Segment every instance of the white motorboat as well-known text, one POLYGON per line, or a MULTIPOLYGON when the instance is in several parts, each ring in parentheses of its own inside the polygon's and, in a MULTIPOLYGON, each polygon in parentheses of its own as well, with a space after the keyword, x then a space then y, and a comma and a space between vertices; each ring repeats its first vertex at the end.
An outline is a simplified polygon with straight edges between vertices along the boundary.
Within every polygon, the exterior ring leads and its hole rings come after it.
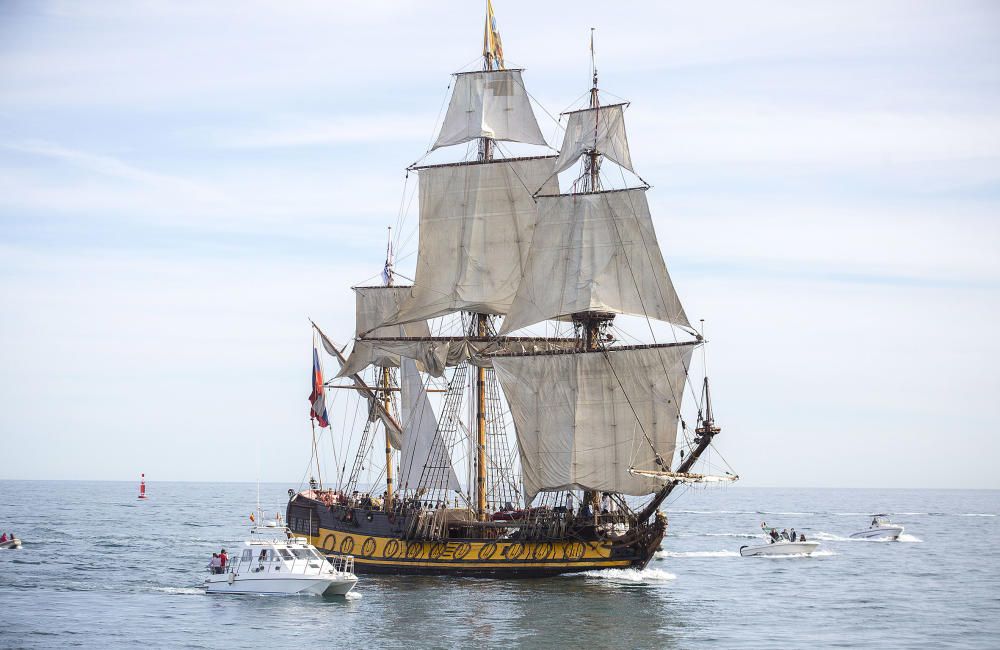
POLYGON ((271 594, 294 595, 345 595, 354 588, 358 580, 353 571, 354 557, 345 555, 329 559, 320 553, 302 537, 293 537, 286 527, 272 523, 251 529, 252 536, 239 556, 229 559, 225 567, 209 567, 210 574, 205 581, 206 592, 212 594, 271 594))
POLYGON ((904 531, 904 526, 891 523, 886 514, 877 514, 873 516, 872 522, 869 528, 865 530, 859 531, 850 535, 851 539, 878 539, 897 540, 904 531))
POLYGON ((7 541, 0 542, 0 550, 8 550, 19 549, 22 547, 22 543, 20 539, 15 536, 10 537, 12 538, 5 540, 7 541))
POLYGON ((745 557, 758 556, 774 556, 797 555, 804 555, 812 553, 819 546, 819 542, 809 541, 798 541, 794 542, 782 540, 783 541, 771 542, 759 545, 747 545, 740 547, 740 554, 745 557))

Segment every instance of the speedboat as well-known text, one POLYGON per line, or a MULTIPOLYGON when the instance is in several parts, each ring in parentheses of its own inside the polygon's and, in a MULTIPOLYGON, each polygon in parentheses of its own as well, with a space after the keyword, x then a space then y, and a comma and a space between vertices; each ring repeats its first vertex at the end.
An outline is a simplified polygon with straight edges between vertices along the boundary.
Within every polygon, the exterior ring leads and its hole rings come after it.
POLYGON ((798 541, 794 542, 782 540, 759 545, 747 545, 740 547, 740 554, 745 557, 760 556, 806 555, 812 553, 819 546, 819 542, 809 541, 798 541))
POLYGON ((0 542, 0 550, 16 549, 20 549, 22 547, 22 543, 20 539, 13 535, 11 538, 3 542, 0 542))
POLYGON ((904 531, 904 526, 891 523, 886 514, 877 514, 873 516, 871 526, 867 529, 851 534, 849 538, 856 539, 880 539, 897 540, 904 531))
POLYGON ((246 541, 240 555, 232 557, 224 567, 209 567, 210 574, 205 580, 206 594, 270 594, 293 595, 345 595, 354 588, 358 580, 354 573, 354 557, 344 554, 330 559, 320 553, 302 537, 293 536, 288 528, 272 523, 251 528, 251 539, 246 541))

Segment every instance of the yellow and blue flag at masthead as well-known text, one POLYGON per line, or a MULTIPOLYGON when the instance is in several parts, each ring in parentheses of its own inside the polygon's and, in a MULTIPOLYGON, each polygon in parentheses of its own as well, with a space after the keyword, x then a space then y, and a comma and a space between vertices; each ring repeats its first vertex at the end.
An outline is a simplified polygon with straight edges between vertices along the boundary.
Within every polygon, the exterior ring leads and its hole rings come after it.
POLYGON ((484 36, 484 46, 483 55, 487 60, 487 62, 492 62, 493 69, 504 69, 504 62, 502 44, 495 18, 492 6, 491 0, 487 0, 487 11, 484 36))

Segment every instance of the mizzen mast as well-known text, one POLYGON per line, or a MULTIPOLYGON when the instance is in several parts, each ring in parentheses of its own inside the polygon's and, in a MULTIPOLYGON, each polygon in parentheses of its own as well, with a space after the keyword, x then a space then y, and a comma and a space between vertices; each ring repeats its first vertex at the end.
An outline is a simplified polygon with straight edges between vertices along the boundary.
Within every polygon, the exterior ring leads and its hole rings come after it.
MULTIPOLYGON (((393 457, 389 431, 386 427, 385 432, 385 458, 386 492, 385 507, 391 510, 394 493, 394 486, 393 457)), ((392 389, 390 368, 385 366, 381 369, 380 386, 382 393, 382 399, 385 412, 391 413, 391 393, 392 389)), ((388 229, 388 239, 385 264, 382 276, 384 286, 389 287, 393 286, 393 265, 391 225, 388 229)))

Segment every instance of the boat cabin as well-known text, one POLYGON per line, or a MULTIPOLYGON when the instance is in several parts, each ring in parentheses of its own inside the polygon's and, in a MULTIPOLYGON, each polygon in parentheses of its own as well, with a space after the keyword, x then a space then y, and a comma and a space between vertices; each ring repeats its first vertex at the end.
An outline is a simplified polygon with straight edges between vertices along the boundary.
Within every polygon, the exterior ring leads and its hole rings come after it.
MULTIPOLYGON (((308 543, 304 537, 292 537, 286 531, 287 539, 252 539, 245 542, 246 548, 242 549, 241 554, 230 556, 228 564, 222 572, 227 574, 232 573, 238 576, 245 575, 264 574, 257 577, 266 577, 282 575, 318 575, 335 572, 344 573, 353 573, 353 558, 349 556, 341 556, 330 559, 324 556, 308 543)), ((260 534, 256 529, 254 533, 260 534)))

